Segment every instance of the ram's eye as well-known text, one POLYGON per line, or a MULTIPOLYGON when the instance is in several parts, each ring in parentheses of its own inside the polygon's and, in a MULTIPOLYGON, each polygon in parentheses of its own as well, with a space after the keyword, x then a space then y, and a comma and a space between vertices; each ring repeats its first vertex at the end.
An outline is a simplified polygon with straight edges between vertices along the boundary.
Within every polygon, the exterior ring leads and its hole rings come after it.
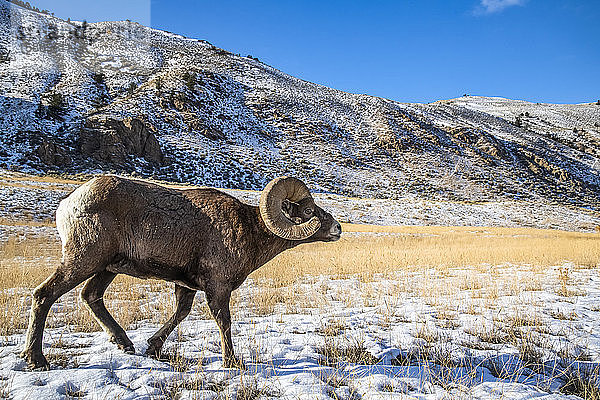
POLYGON ((311 208, 307 208, 305 209, 304 210, 304 214, 308 216, 308 215, 312 215, 313 213, 313 209, 311 208))

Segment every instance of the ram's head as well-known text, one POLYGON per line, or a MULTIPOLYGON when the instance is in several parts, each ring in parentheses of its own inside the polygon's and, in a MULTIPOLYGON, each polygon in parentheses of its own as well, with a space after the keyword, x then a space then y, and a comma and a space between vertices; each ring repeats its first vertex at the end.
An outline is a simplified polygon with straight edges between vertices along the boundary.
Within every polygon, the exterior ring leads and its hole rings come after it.
POLYGON ((341 234, 341 225, 333 218, 331 214, 316 205, 307 186, 301 181, 292 177, 281 177, 273 180, 266 186, 261 195, 259 209, 264 222, 268 229, 276 235, 285 239, 300 241, 334 241, 339 239, 341 234))

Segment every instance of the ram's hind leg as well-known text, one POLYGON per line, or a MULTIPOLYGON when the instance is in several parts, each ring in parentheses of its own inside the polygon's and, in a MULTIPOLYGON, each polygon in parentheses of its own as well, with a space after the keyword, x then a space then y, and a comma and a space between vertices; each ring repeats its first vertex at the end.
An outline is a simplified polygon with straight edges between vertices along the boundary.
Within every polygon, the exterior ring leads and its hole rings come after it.
POLYGON ((149 345, 146 351, 146 355, 155 358, 159 358, 162 347, 168 336, 175 328, 189 313, 191 309, 196 291, 184 287, 176 284, 175 286, 176 304, 176 310, 169 320, 147 341, 149 345))
POLYGON ((107 271, 101 271, 87 281, 81 293, 81 297, 85 302, 104 331, 109 335, 110 341, 116 344, 122 350, 127 353, 132 354, 136 352, 133 344, 126 334, 122 327, 121 327, 107 310, 103 300, 104 293, 117 274, 107 271))
POLYGON ((43 354, 42 350, 43 336, 43 332, 47 316, 52 305, 58 298, 84 281, 93 273, 88 270, 81 270, 69 268, 63 264, 48 278, 33 291, 32 302, 28 327, 24 349, 21 353, 21 357, 25 358, 29 366, 33 369, 49 369, 49 364, 43 354))

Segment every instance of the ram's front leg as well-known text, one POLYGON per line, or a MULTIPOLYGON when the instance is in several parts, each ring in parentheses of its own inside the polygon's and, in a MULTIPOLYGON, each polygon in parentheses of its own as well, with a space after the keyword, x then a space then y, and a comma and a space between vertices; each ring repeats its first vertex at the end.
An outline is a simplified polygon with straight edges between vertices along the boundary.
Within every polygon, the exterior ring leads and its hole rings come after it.
POLYGON ((244 369, 243 362, 236 357, 235 358, 231 335, 231 319, 229 303, 230 303, 231 289, 227 288, 215 288, 212 290, 208 290, 206 294, 208 305, 212 315, 216 322, 220 331, 221 342, 223 358, 223 368, 237 368, 244 369))

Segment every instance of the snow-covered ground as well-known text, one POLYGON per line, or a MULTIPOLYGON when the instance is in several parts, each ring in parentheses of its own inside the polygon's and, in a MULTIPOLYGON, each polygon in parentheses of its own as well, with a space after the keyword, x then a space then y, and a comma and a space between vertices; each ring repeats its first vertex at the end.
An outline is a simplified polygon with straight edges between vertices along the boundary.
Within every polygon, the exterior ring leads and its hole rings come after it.
MULTIPOLYGON (((355 276, 306 276, 283 288, 266 280, 248 280, 234 295, 232 302, 234 346, 246 363, 247 370, 222 369, 217 325, 208 317, 203 294, 198 294, 192 312, 166 342, 164 362, 143 356, 149 338, 168 315, 174 297, 170 285, 141 283, 130 290, 134 312, 140 312, 126 328, 136 348, 136 355, 124 354, 116 348, 92 321, 91 328, 65 322, 89 316, 75 289, 55 303, 45 333, 44 350, 54 368, 47 372, 30 372, 18 355, 24 340, 22 328, 0 338, 0 398, 21 399, 54 399, 75 398, 98 399, 247 399, 270 398, 293 399, 574 399, 587 382, 598 388, 600 367, 600 276, 596 268, 566 263, 548 267, 504 264, 458 268, 402 268, 396 272, 367 279, 355 276), (580 376, 579 387, 572 379, 580 376)), ((392 200, 358 199, 324 193, 316 195, 316 201, 344 221, 382 224, 539 226, 588 231, 600 223, 598 215, 588 210, 548 204, 435 202, 413 199, 392 200)), ((56 230, 49 222, 59 200, 78 184, 43 181, 34 177, 0 171, 0 243, 10 238, 44 238, 56 242, 56 230)), ((28 258, 18 255, 6 264, 0 256, 0 269, 20 264, 23 271, 60 262, 52 251, 28 258)), ((10 288, 20 296, 14 315, 28 311, 30 289, 10 288)), ((259 192, 226 190, 243 201, 257 203, 259 192)), ((122 319, 123 298, 112 298, 107 307, 122 319)), ((374 235, 367 232, 346 234, 351 238, 374 235)))
MULTIPOLYGON (((395 275, 375 277, 372 281, 362 282, 355 278, 337 279, 327 276, 305 277, 290 287, 272 288, 250 280, 235 293, 233 304, 233 332, 235 351, 245 359, 247 370, 221 369, 219 334, 215 323, 202 311, 203 295, 198 294, 192 313, 170 337, 165 346, 169 361, 158 361, 142 356, 148 339, 160 326, 150 321, 140 321, 127 332, 137 348, 135 356, 122 353, 101 332, 81 333, 66 325, 45 330, 45 351, 54 366, 50 372, 30 372, 18 355, 24 339, 23 333, 0 338, 0 393, 8 393, 11 399, 58 399, 79 397, 89 399, 140 399, 144 398, 211 399, 248 398, 312 399, 577 399, 559 391, 575 370, 584 376, 589 370, 597 379, 600 357, 600 276, 596 269, 585 269, 567 264, 543 270, 528 266, 504 265, 467 269, 399 271, 395 275), (260 292, 280 293, 280 297, 271 312, 261 312, 260 292), (569 275, 566 292, 562 291, 559 276, 569 275)), ((156 303, 173 297, 170 289, 148 293, 143 302, 156 303)), ((69 294, 54 306, 54 318, 58 319, 66 303, 77 301, 76 294, 69 294)))
MULTIPOLYGON (((436 201, 410 196, 394 199, 380 199, 356 198, 327 193, 316 193, 314 197, 319 205, 328 210, 341 222, 383 225, 490 226, 546 228, 574 231, 593 232, 600 223, 600 212, 583 208, 548 202, 541 199, 537 202, 508 200, 481 202, 436 201)), ((50 221, 54 219, 54 214, 59 202, 79 185, 73 183, 39 182, 33 177, 14 173, 0 169, 0 218, 17 219, 30 219, 50 221)), ((249 191, 221 189, 247 203, 257 205, 260 195, 260 191, 249 191)), ((55 232, 53 227, 23 228, 55 232)), ((0 232, 16 229, 4 226, 0 223, 0 232)))

